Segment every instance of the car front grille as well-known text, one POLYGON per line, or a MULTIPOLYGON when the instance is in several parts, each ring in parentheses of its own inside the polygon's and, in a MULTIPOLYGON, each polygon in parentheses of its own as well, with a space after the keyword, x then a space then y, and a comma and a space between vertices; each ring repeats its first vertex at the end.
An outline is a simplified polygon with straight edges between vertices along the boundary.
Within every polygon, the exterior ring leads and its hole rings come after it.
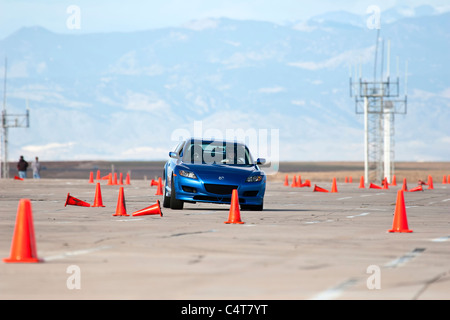
MULTIPOLYGON (((217 196, 215 197, 211 196, 207 196, 197 195, 193 197, 194 202, 195 201, 199 201, 214 202, 227 203, 231 203, 231 198, 229 197, 225 197, 217 196)), ((241 204, 245 204, 246 202, 246 200, 241 198, 239 198, 239 203, 241 204)))
POLYGON ((215 194, 224 195, 231 195, 233 189, 237 189, 239 187, 235 185, 229 185, 209 184, 204 184, 204 186, 207 192, 215 194))

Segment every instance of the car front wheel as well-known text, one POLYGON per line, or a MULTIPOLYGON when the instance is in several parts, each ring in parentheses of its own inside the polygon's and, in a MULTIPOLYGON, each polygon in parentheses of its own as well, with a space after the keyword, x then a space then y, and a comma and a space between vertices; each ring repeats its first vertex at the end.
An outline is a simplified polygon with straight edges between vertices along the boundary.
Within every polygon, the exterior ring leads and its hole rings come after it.
POLYGON ((171 197, 168 197, 167 194, 166 186, 167 184, 167 178, 164 172, 165 182, 164 181, 163 197, 163 207, 166 208, 170 208, 170 202, 171 197))
POLYGON ((170 208, 176 210, 183 209, 184 202, 176 198, 176 193, 174 183, 174 178, 172 175, 171 184, 171 191, 170 204, 170 208))

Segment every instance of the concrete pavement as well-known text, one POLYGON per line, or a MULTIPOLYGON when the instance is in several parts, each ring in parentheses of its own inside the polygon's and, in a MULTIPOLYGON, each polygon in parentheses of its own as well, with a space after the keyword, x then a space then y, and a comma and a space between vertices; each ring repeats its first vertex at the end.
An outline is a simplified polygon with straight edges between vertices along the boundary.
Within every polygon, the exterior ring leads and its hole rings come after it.
MULTIPOLYGON (((123 186, 128 217, 114 217, 120 186, 108 186, 105 181, 100 181, 104 208, 64 206, 67 194, 93 204, 96 186, 85 180, 48 179, 19 181, 0 179, 0 258, 9 257, 19 199, 31 199, 38 257, 43 261, 31 264, 0 263, 0 299, 285 299, 292 300, 325 299, 402 299, 433 299, 446 300, 450 298, 450 186, 434 182, 434 190, 404 193, 408 223, 412 233, 387 233, 392 226, 398 186, 383 190, 358 188, 359 183, 338 183, 338 193, 314 193, 311 188, 294 188, 283 186, 282 182, 268 181, 264 212, 241 211, 242 225, 223 223, 228 219, 229 205, 185 204, 185 210, 173 210, 162 208, 163 216, 148 216, 132 217, 131 213, 155 203, 161 196, 155 196, 156 187, 150 187, 149 181, 133 180, 130 185, 123 186)), ((321 187, 331 190, 331 183, 319 183, 321 187)))

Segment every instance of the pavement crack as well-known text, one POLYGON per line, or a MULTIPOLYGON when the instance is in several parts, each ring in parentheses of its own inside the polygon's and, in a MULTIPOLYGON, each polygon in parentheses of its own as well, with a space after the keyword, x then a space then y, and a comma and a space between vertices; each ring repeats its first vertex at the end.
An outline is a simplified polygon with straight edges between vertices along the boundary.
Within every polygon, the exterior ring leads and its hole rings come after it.
POLYGON ((414 300, 418 300, 423 293, 427 290, 429 286, 439 281, 443 278, 450 276, 450 270, 447 271, 442 273, 441 273, 429 280, 425 282, 423 286, 412 299, 414 300))
POLYGON ((201 231, 188 232, 178 233, 172 234, 166 237, 176 237, 189 235, 198 234, 208 233, 212 232, 216 232, 216 230, 212 229, 211 230, 201 231))

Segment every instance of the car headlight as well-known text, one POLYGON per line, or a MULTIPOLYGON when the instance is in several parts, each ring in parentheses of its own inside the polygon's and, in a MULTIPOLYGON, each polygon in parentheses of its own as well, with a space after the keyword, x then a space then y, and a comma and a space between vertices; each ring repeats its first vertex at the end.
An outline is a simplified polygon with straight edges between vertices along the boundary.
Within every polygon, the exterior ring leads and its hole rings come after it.
POLYGON ((179 170, 179 172, 180 176, 181 176, 193 179, 197 179, 197 177, 193 172, 184 170, 179 170))
POLYGON ((254 176, 249 176, 246 180, 246 182, 259 182, 263 180, 263 176, 261 175, 252 175, 254 176))

